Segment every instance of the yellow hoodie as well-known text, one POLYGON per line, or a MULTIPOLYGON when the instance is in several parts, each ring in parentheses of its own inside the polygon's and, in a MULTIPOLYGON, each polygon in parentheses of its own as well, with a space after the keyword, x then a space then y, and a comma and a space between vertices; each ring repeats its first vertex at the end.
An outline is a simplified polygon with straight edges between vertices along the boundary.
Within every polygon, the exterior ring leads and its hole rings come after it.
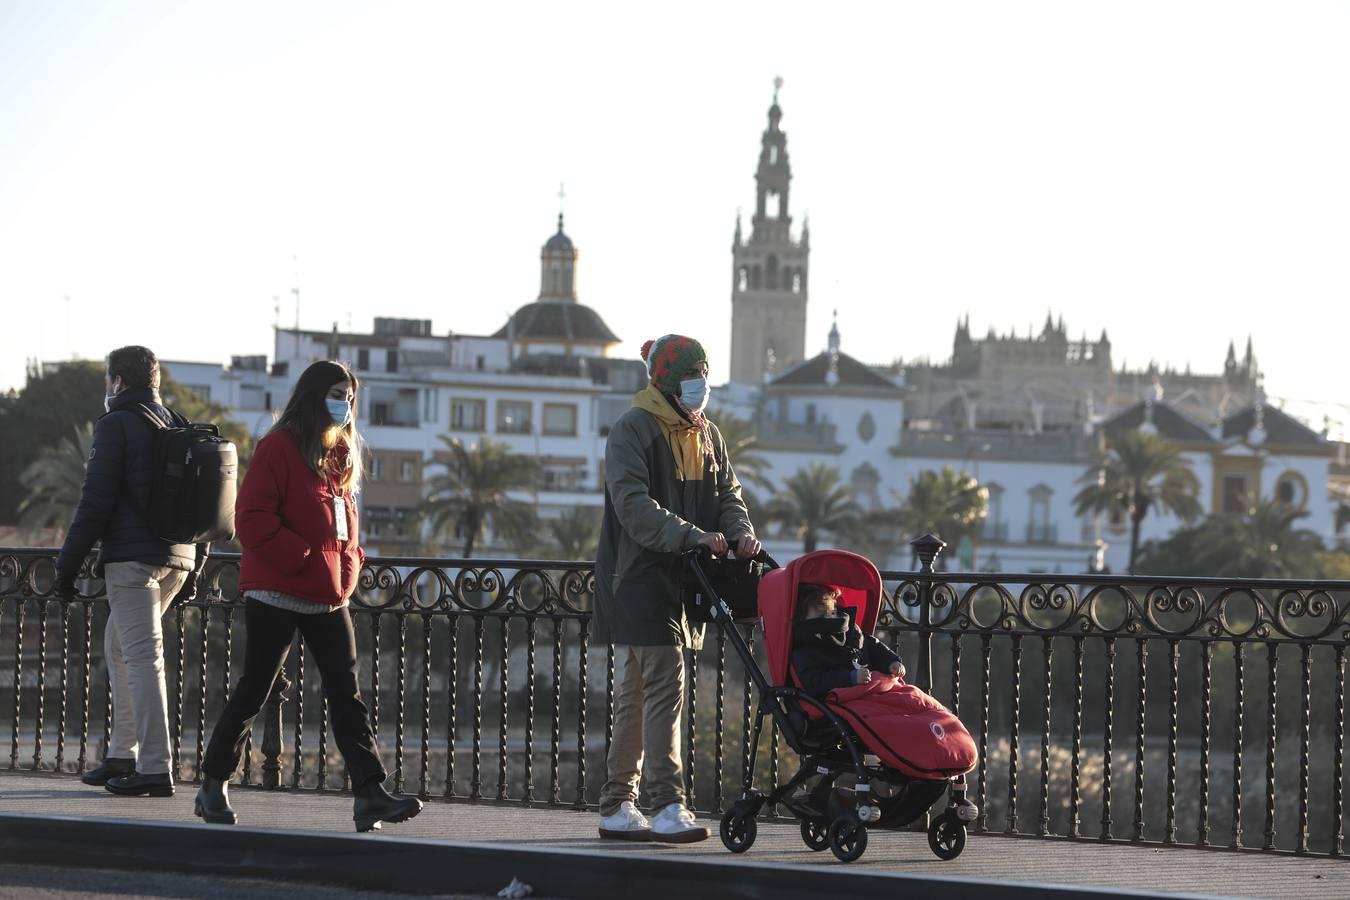
POLYGON ((676 465, 676 475, 681 481, 702 480, 704 476, 704 458, 701 430, 678 413, 655 385, 650 384, 635 396, 632 405, 652 414, 660 423, 670 444, 676 465))

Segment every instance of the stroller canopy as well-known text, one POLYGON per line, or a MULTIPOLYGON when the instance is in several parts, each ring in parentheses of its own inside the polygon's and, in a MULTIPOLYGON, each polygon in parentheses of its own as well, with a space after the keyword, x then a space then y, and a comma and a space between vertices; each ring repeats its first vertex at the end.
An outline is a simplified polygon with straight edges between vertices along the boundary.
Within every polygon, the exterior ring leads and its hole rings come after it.
POLYGON ((881 576, 870 560, 857 554, 840 550, 825 550, 807 554, 792 561, 785 567, 766 573, 758 586, 758 603, 765 636, 765 648, 771 683, 776 686, 786 686, 791 649, 791 639, 798 589, 801 584, 813 584, 833 587, 841 592, 840 606, 853 609, 856 624, 866 634, 874 633, 880 607, 881 576))

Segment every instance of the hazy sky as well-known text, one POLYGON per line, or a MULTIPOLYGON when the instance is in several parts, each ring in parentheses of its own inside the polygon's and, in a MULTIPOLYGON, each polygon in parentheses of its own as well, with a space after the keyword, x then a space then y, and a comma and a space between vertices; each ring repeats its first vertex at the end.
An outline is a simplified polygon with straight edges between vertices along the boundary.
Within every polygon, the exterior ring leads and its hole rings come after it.
POLYGON ((566 181, 567 230, 581 250, 578 290, 635 352, 642 339, 677 330, 703 336, 723 378, 729 339, 730 245, 737 207, 753 208, 753 174, 775 74, 786 78, 781 98, 794 175, 793 214, 811 213, 812 243, 808 352, 821 350, 836 308, 845 351, 868 362, 949 354, 955 320, 969 313, 974 332, 1036 329, 1052 309, 1075 335, 1109 330, 1116 360, 1219 371, 1228 342, 1252 336, 1273 397, 1320 400, 1349 425, 1350 150, 1350 4, 1309 2, 817 3, 542 4, 124 3, 0 0, 0 388, 22 384, 24 358, 100 357, 113 346, 140 341, 167 358, 225 361, 232 353, 270 353, 275 298, 287 325, 296 319, 290 288, 298 277, 304 327, 369 329, 375 314, 432 318, 437 332, 489 333, 538 293, 538 249, 554 228, 559 181, 566 181))

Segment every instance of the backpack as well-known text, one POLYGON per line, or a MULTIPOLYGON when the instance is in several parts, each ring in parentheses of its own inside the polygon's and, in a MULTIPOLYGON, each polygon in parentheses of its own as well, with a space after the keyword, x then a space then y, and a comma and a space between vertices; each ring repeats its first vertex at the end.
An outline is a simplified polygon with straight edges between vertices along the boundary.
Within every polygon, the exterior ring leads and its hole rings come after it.
POLYGON ((135 408, 128 410, 139 414, 154 430, 152 441, 152 477, 147 507, 140 511, 157 538, 176 544, 195 544, 233 539, 235 532, 235 512, 238 458, 236 445, 221 435, 215 424, 191 423, 179 416, 167 423, 144 403, 135 408))

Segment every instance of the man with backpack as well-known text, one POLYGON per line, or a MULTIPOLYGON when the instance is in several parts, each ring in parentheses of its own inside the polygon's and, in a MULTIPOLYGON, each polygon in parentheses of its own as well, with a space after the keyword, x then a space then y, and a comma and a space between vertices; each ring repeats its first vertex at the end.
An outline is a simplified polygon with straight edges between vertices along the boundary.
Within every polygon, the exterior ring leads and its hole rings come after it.
POLYGON ((66 600, 74 599, 81 565, 96 542, 102 542, 97 566, 105 580, 109 609, 104 644, 115 714, 105 761, 82 777, 85 784, 100 785, 118 795, 168 797, 174 794, 161 618, 175 601, 193 599, 205 560, 207 544, 177 543, 160 537, 151 520, 152 493, 157 477, 156 442, 159 429, 146 415, 181 428, 189 423, 163 406, 159 394, 160 373, 157 357, 146 347, 126 346, 109 353, 105 378, 105 414, 97 420, 79 503, 57 561, 56 594, 66 600))

